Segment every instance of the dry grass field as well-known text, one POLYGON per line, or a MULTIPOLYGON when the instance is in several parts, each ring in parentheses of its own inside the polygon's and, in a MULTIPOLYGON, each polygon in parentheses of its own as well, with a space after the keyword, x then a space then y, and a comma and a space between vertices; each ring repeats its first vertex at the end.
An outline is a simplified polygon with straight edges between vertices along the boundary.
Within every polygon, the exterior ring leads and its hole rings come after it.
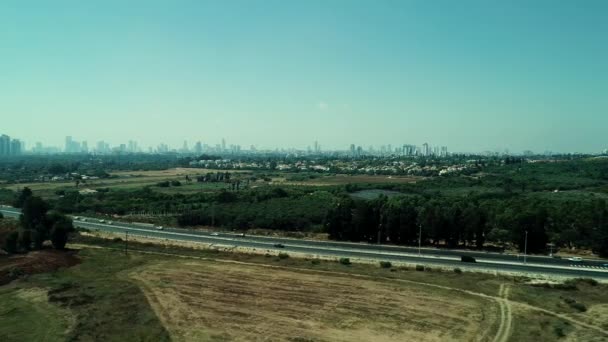
POLYGON ((189 261, 180 264, 165 262, 151 264, 131 273, 131 277, 140 283, 150 303, 173 338, 179 341, 474 341, 492 341, 499 323, 499 307, 489 299, 463 294, 455 298, 450 290, 425 287, 421 285, 381 280, 355 278, 345 275, 259 266, 210 262, 189 261))

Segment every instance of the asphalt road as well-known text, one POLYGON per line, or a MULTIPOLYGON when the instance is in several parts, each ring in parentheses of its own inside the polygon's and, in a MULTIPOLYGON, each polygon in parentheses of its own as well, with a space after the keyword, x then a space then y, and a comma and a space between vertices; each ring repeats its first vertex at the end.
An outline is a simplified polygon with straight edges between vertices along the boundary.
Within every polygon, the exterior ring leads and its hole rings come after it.
MULTIPOLYGON (((545 256, 527 256, 527 263, 523 264, 523 256, 507 254, 444 249, 422 248, 419 255, 419 248, 354 243, 317 241, 271 237, 249 236, 227 233, 214 233, 195 230, 172 228, 165 228, 161 230, 149 226, 113 221, 112 224, 102 223, 98 219, 86 218, 86 222, 81 220, 74 220, 74 226, 94 230, 124 234, 126 230, 131 235, 146 237, 203 243, 216 245, 252 248, 269 251, 280 251, 334 257, 341 257, 413 263, 440 266, 481 269, 502 272, 514 272, 532 274, 578 277, 591 277, 601 279, 608 279, 608 267, 602 267, 606 262, 594 260, 585 260, 576 263, 563 259, 558 259, 545 256), (462 255, 468 255, 476 258, 477 263, 464 263, 459 260, 462 255), (283 248, 275 245, 282 244, 283 248)), ((18 209, 4 207, 0 210, 6 217, 18 217, 20 213, 18 209)))

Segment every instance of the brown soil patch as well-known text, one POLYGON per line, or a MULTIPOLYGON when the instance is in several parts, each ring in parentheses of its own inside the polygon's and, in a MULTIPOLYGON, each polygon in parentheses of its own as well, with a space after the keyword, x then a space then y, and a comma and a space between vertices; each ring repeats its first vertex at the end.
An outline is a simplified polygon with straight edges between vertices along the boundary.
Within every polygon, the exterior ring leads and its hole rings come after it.
POLYGON ((0 285, 4 285, 12 280, 11 271, 18 270, 20 274, 27 275, 31 274, 49 272, 64 267, 69 267, 80 263, 80 259, 76 255, 78 251, 72 250, 61 251, 52 249, 47 250, 33 251, 26 254, 13 255, 0 257, 0 285))
POLYGON ((484 341, 490 341, 493 337, 499 313, 497 305, 491 300, 463 294, 456 294, 452 291, 384 280, 363 279, 346 276, 245 265, 198 261, 190 261, 182 263, 160 263, 145 267, 131 274, 142 286, 153 307, 175 340, 236 341, 484 341))

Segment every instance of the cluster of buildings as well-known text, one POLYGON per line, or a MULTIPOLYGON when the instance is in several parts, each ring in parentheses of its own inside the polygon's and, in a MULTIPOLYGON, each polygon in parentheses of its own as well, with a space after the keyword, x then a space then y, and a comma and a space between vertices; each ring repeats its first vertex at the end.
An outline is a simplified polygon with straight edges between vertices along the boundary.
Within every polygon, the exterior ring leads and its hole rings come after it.
POLYGON ((391 155, 400 156, 422 156, 429 157, 433 156, 438 157, 448 157, 448 150, 447 146, 431 146, 425 142, 422 146, 418 146, 409 144, 404 144, 401 146, 394 146, 390 144, 386 145, 381 145, 377 150, 371 145, 366 151, 360 146, 355 146, 355 144, 350 144, 349 155, 353 157, 359 157, 367 155, 374 155, 387 156, 391 155))
POLYGON ((290 162, 277 162, 265 160, 251 161, 246 162, 242 161, 226 159, 219 159, 217 160, 198 160, 190 162, 188 166, 212 169, 231 169, 254 170, 275 170, 289 172, 304 172, 308 171, 317 172, 326 172, 352 174, 419 175, 425 176, 458 174, 467 172, 475 169, 476 167, 473 162, 460 163, 454 164, 431 164, 433 165, 420 164, 412 160, 395 160, 391 159, 368 161, 364 160, 352 161, 345 161, 344 159, 314 160, 301 160, 290 162))
POLYGON ((11 139, 11 137, 3 133, 0 137, 0 157, 13 156, 21 155, 24 149, 23 144, 19 139, 11 139))

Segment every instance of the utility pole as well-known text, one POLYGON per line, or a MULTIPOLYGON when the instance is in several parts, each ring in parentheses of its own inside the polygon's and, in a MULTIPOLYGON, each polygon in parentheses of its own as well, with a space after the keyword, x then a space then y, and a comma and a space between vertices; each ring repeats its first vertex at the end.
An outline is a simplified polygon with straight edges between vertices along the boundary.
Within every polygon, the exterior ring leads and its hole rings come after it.
POLYGON ((524 264, 526 264, 527 260, 527 244, 528 236, 528 232, 526 229, 525 233, 525 237, 524 254, 524 264))
POLYGON ((421 232, 422 226, 423 225, 419 224, 419 244, 418 253, 420 257, 421 255, 421 232))

